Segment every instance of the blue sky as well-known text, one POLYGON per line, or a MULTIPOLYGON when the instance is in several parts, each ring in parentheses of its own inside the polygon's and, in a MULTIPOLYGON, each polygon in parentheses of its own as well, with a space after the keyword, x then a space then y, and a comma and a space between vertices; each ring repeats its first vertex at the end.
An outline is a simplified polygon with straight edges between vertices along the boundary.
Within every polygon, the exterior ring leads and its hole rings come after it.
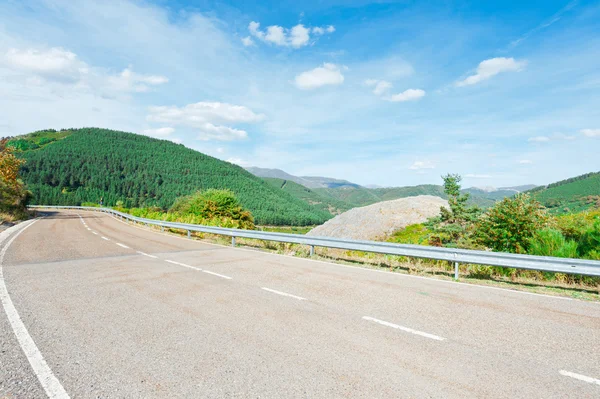
POLYGON ((600 169, 600 2, 580 1, 477 2, 473 1, 303 1, 134 1, 2 0, 0 10, 0 136, 20 134, 39 129, 96 126, 162 137, 240 165, 280 168, 297 175, 321 175, 347 179, 362 184, 394 186, 441 182, 440 175, 451 172, 463 174, 465 186, 502 186, 532 183, 543 184, 600 169))

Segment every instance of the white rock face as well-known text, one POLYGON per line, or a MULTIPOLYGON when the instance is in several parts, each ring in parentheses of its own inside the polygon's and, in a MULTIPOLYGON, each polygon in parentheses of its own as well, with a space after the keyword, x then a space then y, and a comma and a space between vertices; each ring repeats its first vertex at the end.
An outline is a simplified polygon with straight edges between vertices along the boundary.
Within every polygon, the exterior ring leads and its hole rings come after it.
POLYGON ((330 237, 363 240, 383 239, 395 231, 412 224, 425 222, 428 218, 438 216, 442 206, 448 207, 448 202, 438 197, 427 195, 422 196, 408 197, 390 201, 386 201, 363 207, 352 209, 339 215, 323 224, 311 230, 307 235, 318 237, 330 237))

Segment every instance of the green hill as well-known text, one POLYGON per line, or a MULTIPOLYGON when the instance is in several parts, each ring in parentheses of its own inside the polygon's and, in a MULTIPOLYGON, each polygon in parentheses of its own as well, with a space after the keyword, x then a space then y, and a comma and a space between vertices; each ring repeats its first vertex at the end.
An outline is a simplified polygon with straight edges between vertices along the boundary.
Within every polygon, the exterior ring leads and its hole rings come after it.
POLYGON ((600 206, 600 172, 590 173, 553 183, 547 186, 541 186, 527 192, 531 195, 554 213, 560 214, 565 213, 582 211, 596 206, 600 206))
POLYGON ((317 193, 313 190, 290 180, 286 180, 278 178, 262 178, 273 186, 286 192, 293 196, 302 200, 309 204, 313 207, 331 214, 336 215, 350 209, 352 206, 346 202, 338 200, 334 198, 321 195, 317 193))
POLYGON ((45 204, 77 205, 83 202, 97 202, 103 197, 105 205, 112 206, 121 201, 128 207, 157 206, 165 209, 171 206, 176 198, 209 188, 230 189, 237 195, 243 206, 251 211, 258 224, 287 225, 309 225, 320 224, 331 218, 331 213, 318 209, 249 173, 242 168, 168 141, 135 134, 96 128, 84 128, 59 131, 48 130, 12 138, 9 144, 24 151, 19 155, 27 160, 21 171, 23 179, 33 194, 32 203, 45 204))

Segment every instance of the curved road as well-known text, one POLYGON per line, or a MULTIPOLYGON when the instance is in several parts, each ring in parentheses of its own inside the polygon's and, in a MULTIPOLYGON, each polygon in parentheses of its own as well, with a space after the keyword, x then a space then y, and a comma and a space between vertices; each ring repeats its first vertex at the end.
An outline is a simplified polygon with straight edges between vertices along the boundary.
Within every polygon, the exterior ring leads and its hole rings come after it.
POLYGON ((0 398, 92 398, 261 397, 476 398, 600 398, 600 304, 408 276, 202 243, 134 227, 101 213, 47 212, 44 218, 13 227, 0 236, 0 295, 0 398))

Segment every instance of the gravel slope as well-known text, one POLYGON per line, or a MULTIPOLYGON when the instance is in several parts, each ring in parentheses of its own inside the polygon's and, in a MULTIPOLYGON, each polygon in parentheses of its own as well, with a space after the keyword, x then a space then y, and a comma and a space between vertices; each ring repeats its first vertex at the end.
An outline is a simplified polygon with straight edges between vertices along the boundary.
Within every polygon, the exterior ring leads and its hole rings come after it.
POLYGON ((363 207, 352 209, 335 217, 324 224, 313 229, 306 235, 313 236, 330 237, 367 240, 375 239, 387 236, 395 231, 412 224, 421 223, 432 217, 439 215, 441 206, 448 206, 447 201, 435 196, 423 195, 422 196, 408 197, 390 201, 386 201, 363 207))

